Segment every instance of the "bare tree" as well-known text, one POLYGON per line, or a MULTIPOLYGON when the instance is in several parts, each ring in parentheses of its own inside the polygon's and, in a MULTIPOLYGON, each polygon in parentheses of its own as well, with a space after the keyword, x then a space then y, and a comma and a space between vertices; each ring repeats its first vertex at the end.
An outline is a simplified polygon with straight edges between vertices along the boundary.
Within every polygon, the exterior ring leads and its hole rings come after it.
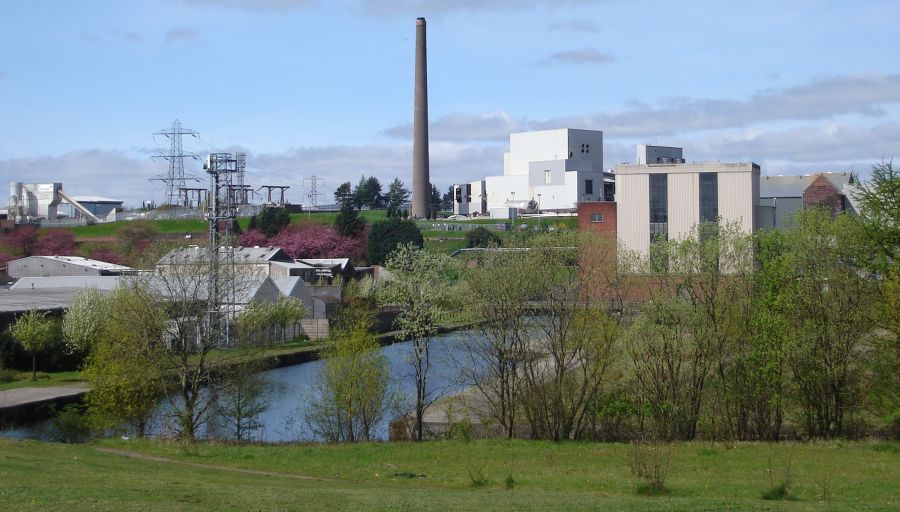
POLYGON ((428 380, 431 368, 430 344, 440 322, 446 318, 452 307, 453 296, 451 285, 457 278, 458 272, 454 264, 447 256, 428 252, 411 244, 406 244, 398 247, 388 259, 386 267, 391 274, 390 282, 381 292, 380 301, 384 304, 398 306, 402 309, 395 321, 395 326, 404 338, 412 341, 410 360, 416 385, 415 410, 415 440, 423 440, 423 417, 426 409, 437 397, 428 380))

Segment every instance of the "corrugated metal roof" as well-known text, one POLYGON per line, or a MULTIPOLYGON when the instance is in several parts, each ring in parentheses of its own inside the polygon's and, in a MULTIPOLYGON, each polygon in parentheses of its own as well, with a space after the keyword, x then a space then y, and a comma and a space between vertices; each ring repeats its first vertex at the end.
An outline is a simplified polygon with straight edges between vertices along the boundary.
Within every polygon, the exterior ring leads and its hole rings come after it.
POLYGON ((36 289, 0 291, 0 313, 20 313, 32 310, 45 311, 64 309, 68 307, 76 296, 84 290, 81 288, 58 288, 54 289, 36 289))
POLYGON ((10 262, 19 262, 30 259, 47 259, 72 265, 90 268, 99 270, 116 271, 130 271, 135 270, 130 267, 98 260, 74 256, 30 256, 25 258, 21 258, 10 262))
POLYGON ((40 290, 66 288, 76 288, 80 289, 93 288, 110 291, 118 287, 123 276, 109 276, 89 275, 87 276, 64 276, 42 277, 23 277, 10 287, 10 290, 40 290))
MULTIPOLYGON (((234 249, 234 260, 236 264, 260 264, 272 261, 284 261, 289 263, 293 261, 280 247, 239 247, 234 249)), ((192 246, 188 247, 175 248, 165 255, 158 261, 157 265, 183 264, 196 263, 206 258, 207 254, 205 247, 192 246)), ((219 254, 224 254, 228 248, 222 248, 219 254)))

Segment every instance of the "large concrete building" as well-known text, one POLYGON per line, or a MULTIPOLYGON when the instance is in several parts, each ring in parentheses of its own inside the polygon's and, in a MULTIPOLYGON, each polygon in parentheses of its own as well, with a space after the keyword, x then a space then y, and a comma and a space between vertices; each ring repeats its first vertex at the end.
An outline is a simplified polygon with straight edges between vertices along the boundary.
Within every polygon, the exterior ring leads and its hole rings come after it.
POLYGON ((658 146, 640 145, 638 149, 637 164, 620 164, 615 167, 617 239, 620 246, 644 256, 648 255, 651 242, 659 237, 672 240, 685 239, 699 223, 721 221, 737 225, 741 231, 752 233, 757 227, 757 215, 760 193, 760 167, 753 162, 735 163, 711 162, 686 163, 679 148, 663 148, 658 146))
POLYGON ((533 201, 540 211, 574 211, 579 202, 603 199, 605 193, 611 190, 604 185, 603 158, 603 131, 568 129, 557 129, 510 134, 510 151, 504 154, 503 175, 489 176, 482 182, 458 185, 454 189, 463 191, 454 199, 454 213, 466 215, 506 210, 510 208, 525 209, 533 201))

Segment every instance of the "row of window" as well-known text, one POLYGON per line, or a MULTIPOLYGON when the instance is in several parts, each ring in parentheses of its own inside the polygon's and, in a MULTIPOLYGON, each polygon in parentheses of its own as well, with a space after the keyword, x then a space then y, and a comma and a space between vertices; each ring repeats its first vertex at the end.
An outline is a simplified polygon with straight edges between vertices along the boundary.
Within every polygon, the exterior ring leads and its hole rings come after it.
MULTIPOLYGON (((649 200, 650 220, 649 233, 651 241, 668 239, 668 174, 649 174, 649 200)), ((718 173, 699 173, 699 209, 701 222, 716 222, 718 217, 718 173)))

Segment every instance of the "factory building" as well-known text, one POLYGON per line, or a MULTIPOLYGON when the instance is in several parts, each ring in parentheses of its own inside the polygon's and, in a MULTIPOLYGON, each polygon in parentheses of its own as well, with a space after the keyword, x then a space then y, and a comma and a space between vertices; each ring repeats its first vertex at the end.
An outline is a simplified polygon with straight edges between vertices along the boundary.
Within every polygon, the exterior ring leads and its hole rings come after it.
MULTIPOLYGON (((96 223, 115 219, 114 212, 110 220, 108 208, 95 205, 95 210, 106 213, 102 220, 90 209, 81 204, 77 199, 67 194, 63 189, 63 183, 42 183, 28 184, 20 182, 11 182, 7 213, 9 218, 14 220, 18 224, 39 221, 57 221, 60 216, 59 208, 61 204, 66 203, 88 221, 96 223)), ((102 198, 106 201, 114 201, 120 209, 122 202, 102 198)))
POLYGON ((703 222, 722 222, 736 225, 742 232, 751 233, 757 228, 757 213, 760 203, 760 166, 751 162, 736 163, 708 162, 686 163, 679 148, 638 145, 637 164, 619 164, 615 169, 617 239, 620 246, 643 256, 649 255, 651 242, 658 239, 681 240, 691 235, 693 228, 703 222))
POLYGON ((760 228, 774 227, 779 230, 787 226, 795 213, 804 208, 815 206, 824 206, 830 209, 833 215, 845 211, 857 212, 852 200, 856 180, 850 172, 827 172, 800 176, 761 176, 760 181, 760 228))
MULTIPOLYGON (((116 213, 123 211, 123 201, 111 198, 98 196, 88 196, 77 195, 71 197, 73 199, 97 218, 104 222, 112 222, 116 220, 116 213)), ((69 217, 74 218, 84 218, 85 216, 80 209, 69 203, 64 201, 59 209, 69 217)))
POLYGON ((453 194, 454 214, 468 216, 478 216, 487 215, 488 211, 486 185, 486 181, 477 181, 467 184, 453 185, 453 194))
POLYGON ((454 213, 462 215, 490 213, 492 217, 506 217, 511 209, 526 210, 531 202, 541 211, 575 211, 579 202, 601 200, 612 193, 612 176, 603 172, 603 131, 571 129, 558 129, 510 134, 510 151, 504 154, 503 175, 489 176, 483 181, 454 186, 454 213))

